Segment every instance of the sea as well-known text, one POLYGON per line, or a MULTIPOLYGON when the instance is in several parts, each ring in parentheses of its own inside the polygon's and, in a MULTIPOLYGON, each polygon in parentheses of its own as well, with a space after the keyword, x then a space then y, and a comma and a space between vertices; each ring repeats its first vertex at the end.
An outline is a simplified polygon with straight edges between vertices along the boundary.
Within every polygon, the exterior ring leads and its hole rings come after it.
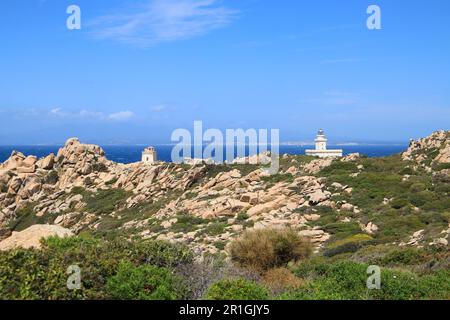
MULTIPOLYGON (((329 149, 343 149, 345 155, 352 153, 359 153, 371 157, 382 157, 396 154, 406 151, 408 144, 402 145, 361 145, 339 146, 328 146, 329 149)), ((144 148, 142 145, 106 145, 102 147, 105 152, 108 159, 116 162, 128 164, 140 161, 141 157, 141 153, 144 148)), ((0 163, 6 161, 14 150, 21 152, 26 156, 33 155, 39 158, 44 157, 52 153, 56 155, 58 151, 62 146, 25 146, 0 146, 0 163)), ((280 145, 280 154, 300 155, 304 155, 306 149, 314 149, 313 146, 280 145)), ((159 161, 171 162, 171 155, 173 146, 169 145, 155 145, 159 161)), ((246 149, 246 156, 250 155, 248 146, 246 149)))

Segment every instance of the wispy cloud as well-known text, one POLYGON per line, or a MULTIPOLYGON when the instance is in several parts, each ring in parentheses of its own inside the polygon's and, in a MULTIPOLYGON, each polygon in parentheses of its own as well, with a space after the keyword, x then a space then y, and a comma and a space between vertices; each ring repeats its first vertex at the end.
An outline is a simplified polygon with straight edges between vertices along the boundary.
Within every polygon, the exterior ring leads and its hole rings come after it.
POLYGON ((129 120, 135 116, 133 112, 128 110, 111 113, 107 113, 85 110, 85 109, 78 111, 67 111, 60 107, 56 107, 49 111, 49 115, 54 117, 78 119, 100 120, 103 121, 107 120, 120 122, 129 120))
POLYGON ((198 36, 203 35, 213 30, 226 26, 235 18, 237 11, 228 8, 224 6, 218 0, 144 0, 138 7, 126 9, 129 13, 119 13, 100 17, 92 21, 91 25, 94 30, 94 36, 101 39, 111 39, 123 43, 131 44, 144 47, 149 47, 160 43, 192 38, 198 36))
POLYGON ((305 100, 306 103, 310 103, 324 105, 334 106, 351 105, 355 104, 359 100, 358 96, 353 93, 340 91, 336 90, 325 91, 320 97, 305 100))
POLYGON ((59 107, 55 107, 57 108, 54 108, 50 110, 50 114, 56 116, 63 117, 67 116, 67 113, 63 111, 63 109, 59 107))
POLYGON ((161 112, 168 109, 167 105, 163 104, 161 104, 153 106, 150 108, 152 112, 161 112))
POLYGON ((120 111, 122 112, 113 113, 108 115, 108 119, 115 121, 125 121, 131 119, 133 116, 134 118, 134 113, 130 111, 120 111))

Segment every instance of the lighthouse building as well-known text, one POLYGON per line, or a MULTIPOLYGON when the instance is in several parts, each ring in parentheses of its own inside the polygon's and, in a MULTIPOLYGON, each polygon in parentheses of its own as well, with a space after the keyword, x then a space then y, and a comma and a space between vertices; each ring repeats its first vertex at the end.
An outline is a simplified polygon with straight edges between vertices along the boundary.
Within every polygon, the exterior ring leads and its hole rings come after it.
POLYGON ((323 130, 319 130, 317 136, 315 140, 315 149, 313 150, 306 150, 306 155, 310 156, 314 156, 322 158, 333 158, 342 157, 343 155, 343 150, 341 149, 327 149, 327 139, 325 135, 323 130))

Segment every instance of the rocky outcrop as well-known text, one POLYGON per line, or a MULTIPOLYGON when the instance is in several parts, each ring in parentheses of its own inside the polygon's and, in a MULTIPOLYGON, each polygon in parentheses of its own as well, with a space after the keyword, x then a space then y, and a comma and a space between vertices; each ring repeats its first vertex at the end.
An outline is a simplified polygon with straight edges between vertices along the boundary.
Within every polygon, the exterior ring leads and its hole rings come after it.
POLYGON ((19 167, 23 165, 22 164, 26 157, 21 153, 16 151, 13 151, 10 157, 7 161, 0 165, 0 170, 15 170, 19 167))
POLYGON ((38 167, 44 170, 52 170, 55 163, 55 155, 52 153, 46 157, 42 159, 38 162, 38 167))
MULTIPOLYGON (((101 147, 95 145, 83 144, 76 138, 71 138, 58 152, 56 156, 52 154, 42 159, 13 152, 8 160, 0 166, 0 239, 10 236, 9 225, 25 212, 28 218, 66 228, 75 234, 87 229, 92 230, 101 229, 103 222, 114 222, 119 230, 132 230, 133 236, 186 243, 202 252, 215 253, 218 249, 214 244, 227 242, 247 228, 275 228, 292 227, 311 240, 319 249, 331 236, 312 222, 320 220, 323 214, 332 210, 338 215, 341 222, 357 222, 366 234, 377 234, 378 226, 356 216, 364 210, 346 201, 354 190, 349 186, 320 177, 320 171, 338 161, 359 162, 360 156, 354 153, 341 159, 315 159, 305 163, 283 156, 284 171, 273 178, 259 166, 242 166, 241 163, 266 163, 270 158, 268 154, 239 160, 234 164, 217 165, 201 162, 183 165, 159 162, 153 165, 140 163, 122 164, 109 161, 101 147), (103 190, 117 190, 124 190, 126 198, 106 214, 95 214, 88 210, 90 200, 84 194, 97 195, 103 190), (182 230, 184 216, 203 224, 187 232, 182 230), (128 216, 122 221, 122 214, 128 216), (209 228, 216 231, 208 233, 209 228)), ((427 140, 411 147, 403 156, 411 161, 417 161, 423 150, 434 150, 433 162, 445 161, 448 143, 448 133, 437 133, 427 140)), ((356 163, 360 173, 365 168, 356 163)))
POLYGON ((0 242, 0 250, 8 250, 16 248, 39 248, 41 245, 41 239, 43 239, 54 236, 62 237, 73 236, 73 234, 70 230, 63 228, 59 226, 51 225, 34 225, 24 230, 19 232, 12 232, 11 236, 0 242))
POLYGON ((315 174, 321 171, 322 169, 331 165, 333 161, 333 159, 315 159, 308 163, 303 166, 303 170, 307 173, 311 174, 315 174))
POLYGON ((432 164, 434 163, 439 164, 446 163, 450 163, 450 131, 438 131, 429 136, 425 138, 414 141, 411 141, 408 150, 402 154, 402 159, 406 161, 413 161, 420 164, 432 164))

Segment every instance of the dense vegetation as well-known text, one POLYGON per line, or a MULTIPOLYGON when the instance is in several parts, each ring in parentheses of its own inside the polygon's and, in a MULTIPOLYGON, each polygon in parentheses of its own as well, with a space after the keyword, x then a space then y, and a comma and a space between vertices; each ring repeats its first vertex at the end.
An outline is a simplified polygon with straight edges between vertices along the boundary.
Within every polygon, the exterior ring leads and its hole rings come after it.
MULTIPOLYGON (((450 299, 450 271, 446 268, 416 268, 432 256, 435 260, 435 266, 449 258, 446 250, 431 252, 427 249, 401 248, 390 248, 373 255, 368 252, 350 256, 345 260, 314 256, 309 258, 305 255, 298 256, 294 254, 306 245, 290 235, 290 230, 278 231, 282 249, 274 253, 271 247, 258 247, 262 254, 274 260, 270 263, 265 262, 256 272, 253 259, 243 260, 238 257, 239 267, 217 257, 212 261, 195 262, 191 251, 182 246, 153 241, 135 242, 104 241, 85 237, 51 238, 44 242, 42 250, 22 249, 0 252, 0 299, 195 299, 234 299, 238 300, 265 299, 450 299), (368 264, 382 265, 381 290, 368 290, 366 286, 368 264), (71 265, 78 265, 81 270, 81 289, 69 290, 66 285, 68 277, 67 268, 71 265), (284 231, 288 236, 281 236, 284 231)), ((264 241, 273 241, 273 230, 257 235, 264 241)), ((246 241, 256 235, 250 234, 237 241, 246 241)), ((242 247, 244 251, 250 251, 250 247, 242 247)))
MULTIPOLYGON (((360 158, 353 162, 334 161, 332 165, 321 170, 316 176, 323 177, 328 189, 334 191, 331 199, 338 204, 347 203, 357 206, 358 210, 348 211, 322 206, 299 208, 295 214, 319 214, 321 219, 308 222, 310 227, 318 227, 331 235, 319 252, 313 253, 311 244, 291 229, 246 231, 228 245, 224 242, 215 243, 218 248, 228 250, 230 262, 220 252, 201 261, 194 260, 195 254, 186 247, 158 241, 130 240, 134 229, 117 229, 137 215, 147 218, 151 231, 158 231, 162 228, 158 220, 153 223, 152 216, 166 203, 180 194, 174 194, 153 203, 126 208, 125 201, 130 194, 122 190, 90 192, 82 188, 74 188, 68 196, 81 195, 86 206, 83 210, 95 216, 99 222, 96 230, 83 230, 81 236, 63 239, 51 238, 44 241, 41 249, 19 249, 0 252, 0 299, 277 299, 450 299, 450 253, 447 246, 402 246, 417 230, 423 230, 423 243, 428 244, 448 228, 450 220, 450 183, 448 175, 428 172, 421 167, 401 160, 399 156, 382 158, 360 158), (77 264, 81 269, 81 290, 67 290, 67 267, 77 264), (366 285, 369 265, 381 266, 381 288, 369 290, 366 285), (360 224, 370 223, 377 224, 378 230, 372 234, 363 231, 360 224), (336 182, 353 190, 347 193, 332 184, 336 182)), ((199 230, 197 236, 221 235, 228 226, 227 219, 208 220, 180 212, 169 231, 186 233, 199 230)), ((20 231, 33 224, 50 222, 56 216, 36 217, 31 204, 19 211, 10 229, 20 231)), ((220 172, 238 169, 244 174, 255 170, 254 166, 234 165, 208 166, 206 175, 209 179, 220 172)), ((287 173, 265 178, 267 185, 292 181, 292 176, 287 173)), ((250 227, 249 217, 245 212, 238 212, 234 223, 250 227)), ((297 168, 313 159, 309 157, 293 157, 297 168)), ((293 163, 291 158, 281 160, 281 170, 287 170, 293 163)), ((443 165, 432 169, 441 170, 449 168, 443 165)))
POLYGON ((89 238, 72 237, 63 239, 57 238, 49 238, 43 244, 42 250, 28 249, 22 249, 0 252, 0 299, 108 299, 112 298, 129 299, 137 298, 158 299, 169 299, 184 298, 186 290, 173 274, 173 270, 182 265, 192 263, 193 256, 191 252, 184 247, 176 246, 161 242, 141 242, 137 243, 120 241, 105 241, 89 238), (68 290, 66 285, 68 277, 67 270, 70 265, 78 265, 81 270, 81 290, 68 290))

